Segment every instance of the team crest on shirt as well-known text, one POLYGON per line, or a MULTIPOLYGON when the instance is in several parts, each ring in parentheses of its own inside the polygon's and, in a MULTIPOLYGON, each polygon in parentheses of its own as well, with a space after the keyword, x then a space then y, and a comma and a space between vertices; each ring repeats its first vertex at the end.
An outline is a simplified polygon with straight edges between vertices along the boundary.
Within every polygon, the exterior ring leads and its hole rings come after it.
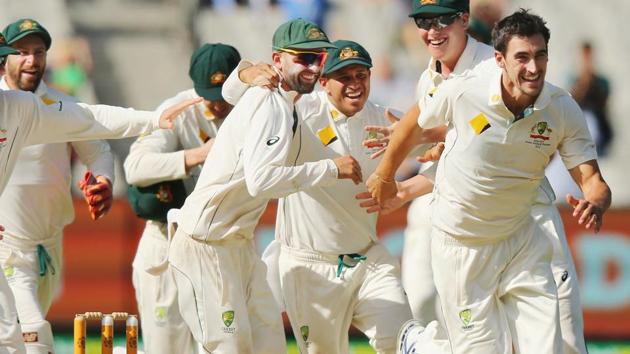
POLYGON ((463 326, 462 327, 463 330, 469 330, 473 328, 473 325, 471 324, 472 318, 472 313, 471 309, 466 309, 464 310, 459 312, 459 317, 462 322, 463 326))
POLYGON ((529 138, 525 143, 531 144, 539 148, 542 146, 550 146, 549 139, 550 141, 550 136, 553 131, 549 126, 547 122, 541 121, 535 124, 530 130, 529 138))
POLYGON ((300 334, 304 342, 306 347, 308 347, 310 343, 308 340, 309 336, 310 330, 308 325, 304 325, 300 327, 300 334))
POLYGON ((34 343, 38 342, 38 332, 22 332, 23 340, 26 343, 34 343))
POLYGON ((232 325, 235 318, 235 312, 232 310, 227 311, 223 312, 222 316, 222 320, 225 327, 222 328, 225 334, 226 333, 235 333, 235 328, 230 326, 232 325))

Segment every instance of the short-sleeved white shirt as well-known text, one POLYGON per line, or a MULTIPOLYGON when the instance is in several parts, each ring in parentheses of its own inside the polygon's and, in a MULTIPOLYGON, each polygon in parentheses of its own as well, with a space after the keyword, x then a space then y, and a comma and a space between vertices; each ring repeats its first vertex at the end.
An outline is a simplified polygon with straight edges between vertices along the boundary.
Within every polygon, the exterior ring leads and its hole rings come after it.
POLYGON ((506 238, 520 228, 527 219, 545 169, 553 153, 558 150, 563 161, 568 169, 597 157, 594 145, 580 108, 567 92, 546 82, 540 95, 525 117, 517 120, 504 104, 501 95, 501 69, 491 70, 476 70, 444 82, 434 96, 431 104, 424 107, 419 118, 419 125, 426 129, 448 123, 449 129, 446 140, 447 148, 444 152, 437 171, 433 217, 434 225, 440 230, 456 237, 493 240, 506 238))

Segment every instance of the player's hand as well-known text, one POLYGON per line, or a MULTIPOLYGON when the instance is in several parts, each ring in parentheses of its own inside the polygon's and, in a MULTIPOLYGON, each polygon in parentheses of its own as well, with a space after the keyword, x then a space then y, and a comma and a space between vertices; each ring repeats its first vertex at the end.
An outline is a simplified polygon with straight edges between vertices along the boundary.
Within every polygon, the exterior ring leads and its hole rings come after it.
POLYGON ((95 220, 105 215, 111 207, 112 203, 112 185, 110 180, 103 176, 94 177, 90 171, 87 171, 84 177, 84 179, 79 182, 79 187, 81 190, 87 203, 91 218, 95 220))
POLYGON ((215 139, 210 139, 202 145, 198 147, 190 149, 184 151, 184 158, 186 173, 192 168, 196 166, 200 165, 204 163, 214 143, 215 139))
POLYGON ((333 160, 337 167, 339 179, 350 179, 357 185, 362 182, 362 176, 361 167, 354 157, 347 155, 349 156, 343 156, 333 159, 333 160))
POLYGON ((389 126, 379 126, 369 125, 363 128, 368 132, 368 138, 362 142, 363 146, 367 148, 381 148, 370 156, 371 160, 376 158, 384 153, 389 142, 391 134, 392 134, 399 119, 387 109, 385 111, 385 117, 390 121, 391 125, 389 126))
POLYGON ((189 99, 181 102, 177 104, 171 106, 164 110, 161 114, 159 122, 159 127, 162 129, 173 129, 174 125, 174 120, 185 110, 190 106, 202 102, 204 98, 198 97, 200 98, 189 99))
POLYGON ((97 176, 96 179, 97 183, 92 185, 88 186, 84 192, 85 197, 88 202, 90 207, 94 212, 94 219, 98 219, 106 215, 111 208, 113 199, 112 184, 110 180, 103 176, 97 176))
POLYGON ((373 173, 368 179, 366 183, 368 190, 374 199, 378 202, 380 206, 384 206, 385 201, 395 197, 398 191, 397 183, 393 180, 387 180, 381 177, 377 173, 373 173))
POLYGON ((271 65, 264 63, 259 63, 242 70, 238 73, 239 78, 242 82, 252 86, 265 87, 269 89, 273 89, 278 87, 280 80, 280 76, 274 69, 271 65))
POLYGON ((440 142, 428 150, 422 155, 421 156, 417 156, 416 159, 419 162, 424 163, 432 161, 436 161, 440 159, 441 155, 444 150, 444 143, 440 142))
POLYGON ((379 212, 384 215, 389 214, 403 206, 405 203, 401 197, 397 193, 396 197, 386 200, 383 206, 379 205, 379 203, 372 196, 370 192, 363 192, 355 195, 356 200, 361 200, 359 206, 365 209, 367 213, 379 212))
POLYGON ((576 199, 570 194, 566 194, 566 202, 574 208, 572 216, 578 219, 578 224, 583 225, 587 229, 594 228, 595 233, 599 232, 603 221, 603 208, 584 199, 576 199))

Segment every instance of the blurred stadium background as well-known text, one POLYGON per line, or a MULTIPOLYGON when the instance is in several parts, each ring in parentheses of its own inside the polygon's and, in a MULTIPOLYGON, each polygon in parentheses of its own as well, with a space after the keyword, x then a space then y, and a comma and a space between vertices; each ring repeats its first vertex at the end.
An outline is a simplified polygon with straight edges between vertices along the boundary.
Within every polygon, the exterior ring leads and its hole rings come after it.
MULTIPOLYGON (((347 38, 362 43, 374 57, 371 100, 403 111, 411 105, 416 81, 429 59, 408 16, 411 0, 44 0, 0 0, 0 26, 22 17, 32 17, 46 26, 53 36, 47 80, 54 81, 85 102, 130 106, 141 109, 153 109, 166 98, 192 85, 187 76, 190 53, 204 42, 221 42, 234 45, 245 59, 262 60, 270 58, 272 33, 277 26, 290 17, 300 15, 320 21, 332 39, 347 38)), ((609 82, 608 119, 615 136, 600 162, 603 173, 613 192, 613 207, 606 216, 604 230, 598 236, 580 229, 564 209, 565 225, 579 271, 590 353, 630 353, 630 193, 626 186, 630 151, 624 141, 630 134, 630 120, 624 118, 630 109, 630 41, 624 39, 630 28, 626 17, 630 10, 630 2, 619 0, 596 2, 585 0, 471 0, 472 15, 481 21, 491 22, 520 7, 529 8, 546 19, 551 30, 548 80, 569 90, 581 70, 580 48, 585 41, 592 44, 595 71, 609 82)), ((48 316, 56 333, 70 333, 74 313, 88 311, 136 311, 131 279, 131 262, 144 223, 134 216, 126 202, 126 185, 120 168, 132 141, 111 141, 117 157, 116 203, 107 217, 94 223, 90 221, 82 201, 76 200, 76 222, 66 229, 64 290, 48 316)), ((406 211, 401 211, 380 221, 380 234, 390 251, 400 255, 406 211)), ((260 250, 273 236, 273 204, 263 218, 257 238, 260 250)), ((565 192, 573 189, 566 173, 560 168, 549 171, 561 203, 565 192)), ((359 338, 354 353, 369 353, 359 338)), ((71 351, 60 342, 59 353, 71 351)), ((76 176, 82 176, 82 167, 77 165, 76 176)))

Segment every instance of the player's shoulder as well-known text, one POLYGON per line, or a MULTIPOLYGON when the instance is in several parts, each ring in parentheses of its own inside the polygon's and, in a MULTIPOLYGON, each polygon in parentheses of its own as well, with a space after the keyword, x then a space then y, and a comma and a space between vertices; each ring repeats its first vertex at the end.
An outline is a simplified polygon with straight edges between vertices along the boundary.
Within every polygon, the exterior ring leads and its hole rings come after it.
POLYGON ((77 98, 64 93, 56 89, 49 86, 46 88, 46 92, 45 96, 49 98, 57 101, 74 102, 78 102, 77 98))
POLYGON ((159 110, 161 109, 159 108, 164 108, 180 103, 187 100, 199 97, 194 90, 193 88, 185 90, 179 92, 173 96, 166 99, 161 103, 158 109, 159 110))

